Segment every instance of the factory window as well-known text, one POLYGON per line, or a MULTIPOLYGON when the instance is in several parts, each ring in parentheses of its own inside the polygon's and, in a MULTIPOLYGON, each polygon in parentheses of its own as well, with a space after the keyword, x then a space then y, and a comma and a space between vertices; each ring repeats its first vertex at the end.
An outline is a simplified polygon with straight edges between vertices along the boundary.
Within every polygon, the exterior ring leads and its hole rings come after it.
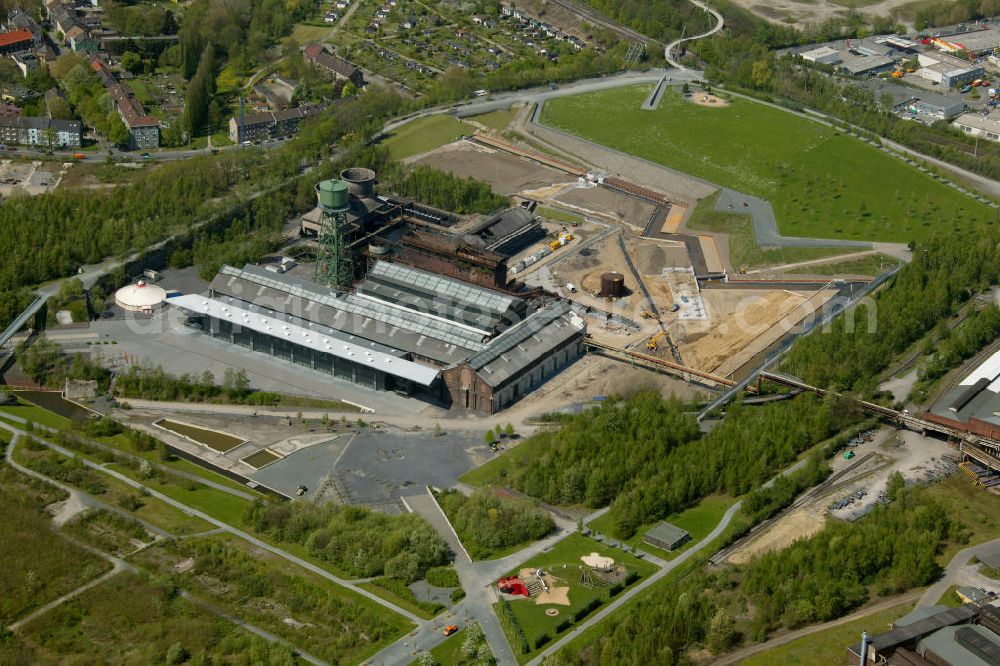
POLYGON ((233 330, 233 342, 241 346, 249 349, 253 349, 253 337, 251 331, 241 326, 236 326, 233 330))
POLYGON ((340 359, 336 359, 334 363, 334 376, 337 378, 349 381, 353 381, 353 376, 352 363, 348 361, 340 359))
POLYGON ((314 369, 327 374, 333 374, 333 357, 328 354, 316 353, 315 356, 315 364, 314 369))
POLYGON ((292 353, 291 344, 285 340, 278 338, 273 338, 273 355, 278 358, 285 360, 291 360, 292 353))
POLYGON ((1000 137, 998 137, 998 134, 991 132, 987 132, 986 135, 988 139, 992 140, 996 140, 1000 137))
POLYGON ((230 321, 219 319, 218 331, 217 331, 216 335, 227 340, 231 340, 232 332, 232 324, 230 321))
POLYGON ((312 367, 312 350, 296 344, 292 344, 292 361, 297 364, 308 367, 312 367))
POLYGON ((355 374, 355 382, 363 386, 371 388, 376 388, 376 373, 373 369, 358 364, 355 374))

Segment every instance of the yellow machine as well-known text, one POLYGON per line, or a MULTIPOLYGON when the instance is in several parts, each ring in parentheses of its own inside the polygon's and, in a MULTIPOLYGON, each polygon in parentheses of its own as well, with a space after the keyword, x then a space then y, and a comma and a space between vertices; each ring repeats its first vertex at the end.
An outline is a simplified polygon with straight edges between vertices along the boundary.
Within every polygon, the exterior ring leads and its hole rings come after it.
POLYGON ((652 312, 648 311, 641 311, 640 315, 644 319, 651 319, 655 318, 654 314, 652 312))
POLYGON ((656 351, 658 348, 658 343, 659 339, 663 337, 667 333, 661 330, 653 336, 647 341, 646 346, 647 350, 652 351, 656 351))

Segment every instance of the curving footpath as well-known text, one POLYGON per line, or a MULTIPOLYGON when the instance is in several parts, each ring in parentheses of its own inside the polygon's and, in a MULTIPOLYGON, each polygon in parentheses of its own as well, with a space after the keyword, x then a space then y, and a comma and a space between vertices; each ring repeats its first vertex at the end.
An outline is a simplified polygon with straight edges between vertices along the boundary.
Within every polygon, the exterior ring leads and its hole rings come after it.
POLYGON ((670 66, 683 71, 688 69, 673 58, 673 54, 676 48, 686 42, 698 40, 715 34, 723 29, 724 25, 724 17, 716 10, 698 0, 691 0, 692 3, 703 10, 713 15, 717 22, 713 28, 701 34, 689 37, 683 37, 676 40, 667 45, 664 52, 665 60, 670 66))

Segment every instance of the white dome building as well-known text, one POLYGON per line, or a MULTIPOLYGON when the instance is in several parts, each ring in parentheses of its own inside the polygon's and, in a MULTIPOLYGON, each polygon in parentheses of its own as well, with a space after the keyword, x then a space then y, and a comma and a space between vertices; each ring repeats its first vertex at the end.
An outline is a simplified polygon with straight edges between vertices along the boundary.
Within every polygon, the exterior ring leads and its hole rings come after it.
POLYGON ((160 287, 148 284, 141 280, 134 284, 125 286, 117 291, 115 295, 116 305, 126 311, 146 313, 151 313, 163 306, 166 298, 166 291, 160 287))

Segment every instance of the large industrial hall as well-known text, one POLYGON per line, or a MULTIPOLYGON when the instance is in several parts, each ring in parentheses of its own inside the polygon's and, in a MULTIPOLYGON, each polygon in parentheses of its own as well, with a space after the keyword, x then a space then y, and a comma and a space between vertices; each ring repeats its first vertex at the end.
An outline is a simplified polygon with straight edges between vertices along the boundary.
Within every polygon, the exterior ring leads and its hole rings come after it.
POLYGON ((189 324, 216 338, 370 388, 408 394, 451 407, 494 413, 514 403, 578 357, 587 327, 563 300, 525 299, 400 265, 378 260, 355 290, 341 293, 302 278, 274 273, 256 266, 223 267, 205 295, 181 295, 167 301, 186 312, 189 324))

